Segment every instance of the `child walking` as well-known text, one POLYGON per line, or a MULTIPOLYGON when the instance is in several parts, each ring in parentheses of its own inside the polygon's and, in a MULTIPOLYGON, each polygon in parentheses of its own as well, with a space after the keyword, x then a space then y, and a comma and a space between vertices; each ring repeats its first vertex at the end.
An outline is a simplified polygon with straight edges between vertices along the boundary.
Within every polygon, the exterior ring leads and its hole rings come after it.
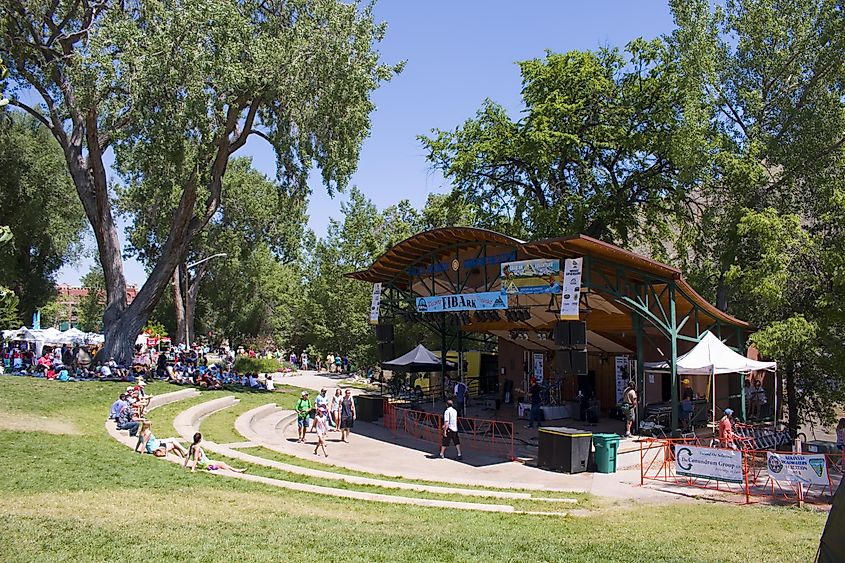
POLYGON ((328 422, 327 409, 324 407, 318 409, 314 424, 317 435, 317 444, 314 451, 314 455, 318 455, 318 451, 321 447, 325 457, 328 457, 325 446, 325 440, 328 429, 328 422))

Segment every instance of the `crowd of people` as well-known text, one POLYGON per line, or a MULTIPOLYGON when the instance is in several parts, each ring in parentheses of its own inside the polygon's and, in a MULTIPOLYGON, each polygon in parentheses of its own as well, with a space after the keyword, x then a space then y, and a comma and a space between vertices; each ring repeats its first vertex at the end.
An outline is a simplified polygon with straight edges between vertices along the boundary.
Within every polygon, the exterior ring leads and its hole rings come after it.
POLYGON ((297 415, 298 443, 305 443, 307 434, 309 430, 317 434, 317 441, 314 452, 317 456, 321 448, 324 456, 328 457, 325 446, 327 434, 333 431, 340 431, 340 441, 348 443, 351 430, 357 417, 355 405, 350 389, 343 390, 338 387, 331 397, 327 397, 327 389, 322 388, 312 404, 309 391, 303 391, 295 406, 297 415))

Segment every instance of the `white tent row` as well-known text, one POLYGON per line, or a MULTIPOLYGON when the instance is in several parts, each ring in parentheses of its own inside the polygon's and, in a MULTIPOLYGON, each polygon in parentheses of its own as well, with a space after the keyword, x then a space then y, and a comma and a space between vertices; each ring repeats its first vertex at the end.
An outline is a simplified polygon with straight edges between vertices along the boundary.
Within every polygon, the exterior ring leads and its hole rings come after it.
POLYGON ((104 335, 96 333, 86 333, 74 327, 64 331, 60 331, 54 328, 40 329, 29 329, 24 326, 19 329, 2 331, 2 335, 4 340, 35 342, 38 348, 48 345, 54 346, 65 344, 78 345, 89 344, 101 344, 104 340, 104 335))
MULTIPOLYGON (((677 358, 676 365, 678 375, 711 375, 711 390, 713 421, 716 422, 715 387, 715 376, 733 373, 748 373, 754 371, 775 371, 777 367, 777 362, 764 362, 752 360, 736 352, 723 343, 720 339, 707 330, 694 348, 685 354, 677 358)), ((671 372, 671 365, 667 360, 657 362, 644 362, 645 371, 664 372, 671 372)), ((777 413, 777 401, 778 395, 776 387, 774 399, 774 408, 777 413)))

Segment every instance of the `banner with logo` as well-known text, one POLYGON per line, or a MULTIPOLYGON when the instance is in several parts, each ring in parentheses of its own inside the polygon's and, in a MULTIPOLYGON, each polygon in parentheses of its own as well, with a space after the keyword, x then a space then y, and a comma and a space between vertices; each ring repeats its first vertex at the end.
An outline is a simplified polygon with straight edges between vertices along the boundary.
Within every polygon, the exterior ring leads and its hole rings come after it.
POLYGON ((499 292, 482 292, 471 294, 454 294, 448 295, 416 298, 416 311, 423 313, 468 311, 477 310, 502 310, 508 308, 508 296, 499 292))
POLYGON ((830 485, 825 458, 824 454, 790 454, 767 452, 767 465, 769 476, 776 481, 788 483, 792 485, 798 484, 807 485, 830 485))
POLYGON ((379 316, 380 302, 382 285, 379 281, 379 283, 374 283, 371 303, 371 307, 369 319, 370 324, 378 324, 379 320, 379 316))
POLYGON ((544 354, 535 352, 533 355, 533 373, 537 383, 543 383, 544 379, 544 354))
POLYGON ((560 320, 579 320, 579 306, 581 290, 581 283, 583 258, 575 258, 573 259, 565 259, 564 266, 562 295, 561 297, 560 320))
POLYGON ((744 477, 741 451, 693 446, 689 445, 677 445, 675 451, 675 470, 677 474, 689 477, 711 479, 734 483, 744 483, 744 477))
POLYGON ((560 260, 556 259, 536 259, 501 263, 502 292, 509 294, 551 294, 561 292, 562 285, 561 281, 560 260))

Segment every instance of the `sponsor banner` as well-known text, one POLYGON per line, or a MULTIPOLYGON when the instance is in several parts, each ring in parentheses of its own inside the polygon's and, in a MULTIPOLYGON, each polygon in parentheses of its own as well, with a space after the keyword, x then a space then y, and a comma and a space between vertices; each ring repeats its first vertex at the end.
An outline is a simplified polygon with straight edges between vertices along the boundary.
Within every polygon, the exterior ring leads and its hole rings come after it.
POLYGON ((372 296, 370 313, 369 320, 370 324, 378 324, 379 320, 379 314, 382 283, 375 283, 373 286, 373 291, 372 296))
POLYGON ((579 306, 581 291, 581 282, 583 258, 576 258, 574 259, 566 259, 564 264, 563 285, 561 299, 560 320, 579 320, 579 306))
POLYGON ((158 345, 158 340, 160 340, 156 337, 147 337, 146 342, 147 347, 154 347, 158 345))
POLYGON ((499 292, 482 292, 471 294, 454 294, 448 295, 416 298, 416 311, 423 313, 467 311, 478 310, 502 310, 508 308, 508 296, 499 292))
POLYGON ((734 483, 744 483, 744 478, 742 456, 742 451, 693 446, 689 445, 677 445, 675 451, 675 470, 678 475, 696 478, 712 479, 734 483))
POLYGON ((807 485, 830 485, 825 458, 824 454, 791 454, 767 452, 767 465, 769 476, 776 481, 788 483, 792 485, 798 484, 807 485))
POLYGON ((544 379, 544 353, 533 353, 533 373, 537 383, 543 383, 544 379))
POLYGON ((562 288, 560 266, 560 259, 536 259, 511 262, 501 263, 502 292, 509 294, 541 294, 560 293, 562 288))
POLYGON ((616 400, 617 404, 621 404, 623 401, 624 392, 631 378, 630 369, 630 363, 627 356, 616 356, 615 361, 616 396, 616 400))

